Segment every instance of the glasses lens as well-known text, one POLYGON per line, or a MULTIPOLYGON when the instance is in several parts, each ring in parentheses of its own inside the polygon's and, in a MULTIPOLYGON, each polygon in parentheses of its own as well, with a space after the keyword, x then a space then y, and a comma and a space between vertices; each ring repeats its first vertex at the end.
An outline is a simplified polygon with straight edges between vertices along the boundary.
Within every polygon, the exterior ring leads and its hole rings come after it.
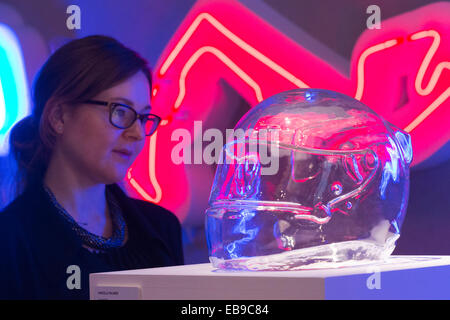
POLYGON ((123 105, 117 104, 113 104, 112 108, 111 117, 111 122, 116 126, 122 128, 127 128, 132 125, 136 118, 136 114, 135 111, 128 107, 123 105))
POLYGON ((147 136, 149 136, 153 134, 156 130, 159 124, 160 120, 160 119, 154 116, 150 115, 145 119, 145 132, 147 136))

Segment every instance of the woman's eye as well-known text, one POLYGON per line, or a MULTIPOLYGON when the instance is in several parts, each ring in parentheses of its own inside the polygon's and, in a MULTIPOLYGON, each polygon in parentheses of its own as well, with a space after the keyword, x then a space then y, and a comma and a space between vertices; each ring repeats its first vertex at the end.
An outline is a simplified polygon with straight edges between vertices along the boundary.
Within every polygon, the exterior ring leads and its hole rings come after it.
POLYGON ((127 112, 126 113, 126 109, 118 107, 118 109, 117 107, 114 111, 114 115, 120 117, 125 117, 127 112))

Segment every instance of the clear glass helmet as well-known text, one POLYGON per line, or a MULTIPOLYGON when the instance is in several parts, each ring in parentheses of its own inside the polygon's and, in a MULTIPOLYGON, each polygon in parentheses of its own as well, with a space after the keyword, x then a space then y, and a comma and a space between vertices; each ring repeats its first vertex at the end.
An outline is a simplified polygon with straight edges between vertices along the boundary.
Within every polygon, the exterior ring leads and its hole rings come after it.
POLYGON ((206 212, 206 234, 210 260, 214 267, 225 269, 254 270, 292 270, 310 268, 332 267, 365 263, 387 258, 395 248, 395 243, 399 236, 407 205, 409 189, 409 166, 412 160, 412 150, 410 137, 407 133, 386 121, 361 102, 340 93, 319 89, 295 89, 278 94, 265 100, 245 114, 231 133, 227 131, 227 140, 221 153, 206 212))

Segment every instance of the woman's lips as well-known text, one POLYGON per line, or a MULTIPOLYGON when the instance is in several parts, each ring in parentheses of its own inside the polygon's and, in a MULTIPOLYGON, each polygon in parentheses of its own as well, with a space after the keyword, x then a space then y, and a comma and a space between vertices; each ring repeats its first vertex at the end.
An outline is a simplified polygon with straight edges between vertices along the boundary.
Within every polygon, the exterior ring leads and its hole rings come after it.
POLYGON ((132 152, 127 150, 113 150, 114 153, 118 155, 122 158, 128 160, 131 158, 132 154, 132 152))

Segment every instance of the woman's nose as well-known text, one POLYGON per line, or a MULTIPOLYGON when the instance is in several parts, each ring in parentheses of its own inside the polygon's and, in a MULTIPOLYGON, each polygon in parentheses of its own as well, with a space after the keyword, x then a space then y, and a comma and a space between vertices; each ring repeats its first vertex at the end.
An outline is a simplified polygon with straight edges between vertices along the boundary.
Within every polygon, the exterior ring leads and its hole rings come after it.
POLYGON ((145 128, 144 126, 138 118, 133 124, 132 126, 126 129, 126 133, 127 137, 129 137, 139 141, 144 139, 145 137, 145 128))

